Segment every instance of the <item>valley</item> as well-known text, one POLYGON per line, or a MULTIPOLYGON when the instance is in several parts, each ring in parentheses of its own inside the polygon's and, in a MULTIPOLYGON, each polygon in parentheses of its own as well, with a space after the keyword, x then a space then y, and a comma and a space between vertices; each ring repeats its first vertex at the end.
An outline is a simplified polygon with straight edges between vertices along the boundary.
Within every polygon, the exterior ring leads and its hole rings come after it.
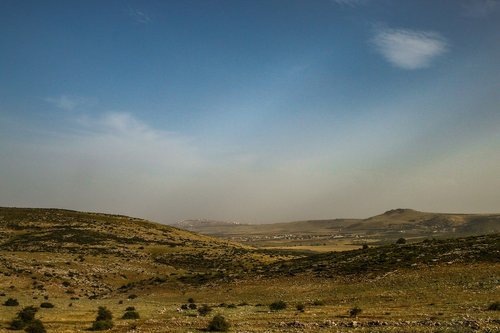
MULTIPOLYGON (((416 238, 408 237, 408 242, 396 244, 398 232, 390 237, 382 237, 385 233, 359 238, 334 238, 329 241, 344 240, 350 251, 326 252, 324 247, 316 252, 313 243, 319 240, 312 234, 301 240, 303 247, 297 245, 298 239, 274 238, 271 246, 251 246, 252 242, 241 242, 204 235, 131 217, 53 209, 0 208, 0 304, 6 304, 9 299, 16 299, 18 306, 0 305, 0 332, 10 332, 11 322, 22 308, 33 305, 39 309, 35 317, 40 318, 48 332, 74 332, 87 330, 92 326, 99 306, 104 306, 114 314, 112 332, 204 332, 215 314, 221 314, 231 325, 230 332, 495 332, 500 330, 499 311, 488 309, 500 299, 500 236, 498 232, 456 237, 416 238), (120 319, 131 306, 140 314, 137 319, 120 319), (273 304, 281 301, 284 309, 273 309, 273 304), (51 303, 53 308, 40 307, 42 303, 51 303)), ((409 213, 387 214, 389 222, 383 222, 383 215, 369 221, 389 230, 395 223, 395 216, 409 213)), ((343 221, 344 228, 361 230, 359 222, 343 221)), ((287 234, 306 234, 307 227, 298 225, 287 234)), ((277 233, 267 235, 272 238, 284 230, 271 225, 277 233)), ((323 233, 330 225, 326 223, 317 233, 323 233)))

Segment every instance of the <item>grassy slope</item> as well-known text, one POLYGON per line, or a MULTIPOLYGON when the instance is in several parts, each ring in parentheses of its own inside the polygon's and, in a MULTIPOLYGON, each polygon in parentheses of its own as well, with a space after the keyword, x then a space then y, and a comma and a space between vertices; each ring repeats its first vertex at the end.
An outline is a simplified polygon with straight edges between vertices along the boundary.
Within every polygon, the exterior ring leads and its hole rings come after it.
POLYGON ((78 296, 101 296, 119 289, 125 291, 130 287, 147 286, 153 283, 166 283, 201 282, 208 279, 226 278, 243 273, 254 266, 258 266, 279 259, 278 257, 256 252, 252 249, 238 244, 205 236, 139 219, 115 215, 88 213, 54 209, 30 209, 0 208, 0 272, 25 283, 33 283, 32 288, 41 292, 45 289, 50 289, 54 292, 71 292, 78 296))
MULTIPOLYGON (((438 240, 406 245, 392 245, 341 253, 329 253, 287 261, 247 247, 128 217, 57 210, 19 209, 0 209, 0 292, 6 295, 0 297, 2 303, 9 297, 18 298, 22 306, 41 304, 45 295, 56 307, 52 309, 41 309, 38 315, 51 332, 72 332, 89 327, 98 305, 107 305, 116 316, 114 332, 127 332, 135 325, 137 332, 192 332, 206 327, 209 318, 196 316, 196 311, 176 311, 190 297, 194 297, 198 304, 206 303, 215 307, 214 313, 221 313, 229 319, 237 332, 344 332, 354 330, 358 332, 466 332, 470 326, 489 333, 500 330, 496 314, 485 310, 489 303, 500 299, 499 234, 453 240, 438 240), (129 305, 136 306, 142 318, 132 322, 118 319, 129 305), (285 300, 289 308, 280 312, 269 312, 265 305, 279 299, 285 300), (364 310, 359 318, 348 318, 348 310, 357 305, 364 310), (220 303, 243 303, 250 303, 233 308, 219 307, 220 303), (306 312, 297 312, 294 308, 299 302, 306 305, 306 312), (138 299, 126 300, 130 293, 138 294, 138 299), (192 284, 187 281, 208 282, 204 284, 192 284), (350 327, 355 320, 359 328, 350 327), (325 305, 314 305, 316 299, 325 305)), ((8 332, 4 327, 20 308, 0 306, 0 332, 8 332)))

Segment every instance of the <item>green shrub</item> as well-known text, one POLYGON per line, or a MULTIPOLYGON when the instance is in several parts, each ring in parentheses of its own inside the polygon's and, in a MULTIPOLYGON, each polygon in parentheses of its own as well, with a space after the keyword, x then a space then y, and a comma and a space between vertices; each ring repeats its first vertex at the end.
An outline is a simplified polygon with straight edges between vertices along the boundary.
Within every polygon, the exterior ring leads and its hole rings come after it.
POLYGON ((192 309, 193 310, 197 308, 197 305, 193 303, 191 303, 188 305, 189 309, 192 309))
POLYGON ((127 307, 125 311, 135 311, 136 310, 134 306, 131 306, 127 307))
POLYGON ((209 306, 205 304, 206 305, 202 305, 199 309, 198 307, 198 313, 203 316, 205 316, 212 311, 212 308, 209 306))
POLYGON ((23 329, 26 325, 26 323, 20 319, 19 318, 15 318, 10 324, 9 329, 14 330, 19 330, 23 329))
POLYGON ((109 311, 106 307, 100 306, 98 308, 98 312, 95 320, 92 325, 91 330, 98 331, 111 329, 113 327, 113 323, 112 320, 113 316, 110 310, 109 311))
POLYGON ((16 300, 18 299, 8 298, 4 303, 5 306, 18 306, 19 304, 20 303, 16 300))
POLYGON ((108 330, 112 328, 113 326, 113 322, 110 320, 101 320, 99 321, 95 321, 92 326, 91 330, 96 331, 108 330))
POLYGON ((189 308, 187 304, 183 304, 182 306, 181 304, 181 309, 183 310, 187 310, 189 308))
POLYGON ((26 332, 33 333, 45 333, 46 331, 41 320, 35 319, 35 315, 38 309, 32 306, 28 306, 30 307, 26 307, 19 312, 18 312, 17 316, 10 324, 9 328, 13 330, 20 330, 24 328, 26 332))
POLYGON ((321 306, 325 305, 325 302, 322 300, 315 300, 314 302, 313 300, 313 305, 316 306, 321 306))
POLYGON ((38 309, 32 306, 30 306, 22 309, 17 315, 18 318, 24 322, 27 323, 33 320, 34 320, 36 312, 38 311, 38 309))
POLYGON ((349 310, 349 315, 352 317, 357 317, 362 311, 362 309, 356 306, 355 307, 349 310))
POLYGON ((269 305, 270 310, 275 311, 282 310, 286 309, 287 305, 285 302, 280 300, 281 301, 278 301, 274 302, 269 305))
POLYGON ((300 303, 296 305, 296 309, 299 311, 303 312, 305 309, 305 305, 301 303, 300 303))
POLYGON ((492 303, 488 306, 488 310, 491 311, 500 311, 500 302, 498 301, 492 303))
POLYGON ((138 296, 136 294, 132 294, 128 296, 128 299, 136 299, 138 296))
POLYGON ((138 312, 136 311, 126 311, 122 317, 122 319, 139 319, 140 317, 138 312))
POLYGON ((54 305, 51 303, 48 302, 44 302, 40 304, 40 307, 43 308, 54 308, 54 305))
POLYGON ((112 320, 112 316, 113 318, 111 311, 106 308, 107 307, 99 306, 98 309, 98 313, 95 321, 105 321, 112 320))
POLYGON ((396 244, 406 244, 406 239, 404 238, 399 238, 396 242, 396 244))
POLYGON ((26 326, 25 331, 29 333, 46 333, 46 330, 43 324, 40 320, 36 319, 35 319, 32 321, 26 326))
POLYGON ((188 303, 192 304, 196 302, 195 301, 194 298, 189 298, 188 301, 188 303))
POLYGON ((208 331, 225 332, 229 330, 230 326, 230 325, 222 315, 217 315, 213 317, 208 326, 208 331))

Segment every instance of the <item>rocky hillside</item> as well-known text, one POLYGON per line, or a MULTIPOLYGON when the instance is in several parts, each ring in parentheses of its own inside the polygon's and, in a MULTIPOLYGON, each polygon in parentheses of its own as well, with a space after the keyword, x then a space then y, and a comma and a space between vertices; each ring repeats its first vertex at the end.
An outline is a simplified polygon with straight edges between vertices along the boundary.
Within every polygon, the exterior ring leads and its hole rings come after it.
POLYGON ((255 266, 260 266, 280 259, 280 257, 256 252, 251 248, 238 244, 135 218, 124 216, 51 209, 0 208, 0 274, 15 279, 24 279, 37 282, 36 288, 57 287, 67 291, 78 292, 72 288, 78 286, 85 295, 99 295, 140 285, 147 285, 152 282, 170 283, 195 283, 217 279, 225 279, 242 274, 255 266))
POLYGON ((286 275, 307 274, 311 273, 319 277, 350 276, 355 276, 364 278, 406 269, 418 269, 425 267, 460 264, 473 264, 483 262, 500 264, 500 233, 488 235, 442 240, 433 239, 411 244, 395 244, 342 252, 332 252, 310 256, 306 258, 293 259, 273 264, 267 272, 271 275, 282 274, 286 275))

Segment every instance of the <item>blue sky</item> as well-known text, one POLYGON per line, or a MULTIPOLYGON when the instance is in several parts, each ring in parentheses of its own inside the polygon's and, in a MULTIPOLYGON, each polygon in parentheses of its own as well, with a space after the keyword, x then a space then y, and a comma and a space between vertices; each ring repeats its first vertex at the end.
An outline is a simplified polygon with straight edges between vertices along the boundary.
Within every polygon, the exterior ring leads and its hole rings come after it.
POLYGON ((500 0, 399 1, 393 0, 239 1, 16 1, 0 0, 0 206, 55 207, 136 215, 167 223, 190 218, 207 218, 259 223, 335 217, 367 217, 396 207, 445 212, 500 212, 500 0))

